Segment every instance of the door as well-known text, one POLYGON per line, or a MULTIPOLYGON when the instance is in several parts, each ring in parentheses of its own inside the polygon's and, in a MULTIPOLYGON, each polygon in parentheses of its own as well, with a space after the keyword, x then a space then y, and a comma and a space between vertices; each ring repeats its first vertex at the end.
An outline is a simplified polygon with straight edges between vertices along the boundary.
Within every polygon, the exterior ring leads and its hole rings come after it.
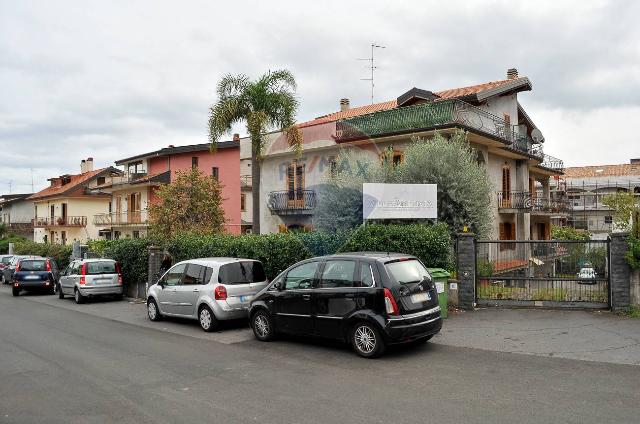
POLYGON ((141 197, 139 192, 137 193, 131 193, 129 197, 128 218, 128 223, 140 223, 140 210, 141 204, 140 197, 141 197))
POLYGON ((195 316, 195 311, 199 297, 205 283, 205 275, 208 268, 204 266, 195 264, 188 264, 184 273, 181 285, 175 286, 175 297, 174 295, 176 313, 183 316, 195 316))
POLYGON ((70 263, 66 270, 65 274, 60 280, 60 285, 63 293, 68 295, 72 295, 74 291, 76 276, 79 281, 79 262, 75 261, 70 263))
POLYGON ((115 196, 115 208, 116 210, 114 219, 111 221, 115 224, 119 224, 121 222, 122 214, 122 198, 121 196, 117 196, 116 198, 115 196))
MULTIPOLYGON (((55 225, 55 205, 51 205, 50 208, 50 225, 55 225)), ((52 239, 52 244, 53 242, 53 237, 52 239)))
POLYGON ((305 170, 305 165, 295 161, 288 165, 287 176, 287 191, 288 207, 293 208, 297 208, 304 207, 304 198, 305 178, 304 174, 305 170))
POLYGON ((311 314, 312 306, 312 298, 320 262, 308 262, 291 269, 283 280, 282 289, 275 294, 276 324, 279 330, 290 333, 305 334, 312 334, 314 331, 313 319, 311 314))
POLYGON ((356 280, 357 260, 328 260, 321 271, 314 299, 313 315, 315 319, 315 329, 317 334, 324 337, 339 339, 343 337, 343 321, 351 315, 357 308, 357 295, 358 291, 356 280))
POLYGON ((62 218, 64 225, 66 225, 68 224, 67 217, 67 205, 66 203, 62 203, 62 218))
POLYGON ((172 314, 179 314, 180 309, 177 304, 177 288, 181 286, 184 273, 186 269, 186 263, 180 263, 171 268, 163 277, 160 282, 158 293, 158 305, 161 313, 172 314))

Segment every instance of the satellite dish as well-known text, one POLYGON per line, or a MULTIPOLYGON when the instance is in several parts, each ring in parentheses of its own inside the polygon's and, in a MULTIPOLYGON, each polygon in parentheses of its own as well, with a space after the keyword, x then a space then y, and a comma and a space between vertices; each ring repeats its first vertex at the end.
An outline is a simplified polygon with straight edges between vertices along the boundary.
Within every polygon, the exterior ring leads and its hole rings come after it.
POLYGON ((540 130, 536 128, 532 130, 531 135, 532 139, 536 142, 539 143, 543 141, 543 136, 540 130))

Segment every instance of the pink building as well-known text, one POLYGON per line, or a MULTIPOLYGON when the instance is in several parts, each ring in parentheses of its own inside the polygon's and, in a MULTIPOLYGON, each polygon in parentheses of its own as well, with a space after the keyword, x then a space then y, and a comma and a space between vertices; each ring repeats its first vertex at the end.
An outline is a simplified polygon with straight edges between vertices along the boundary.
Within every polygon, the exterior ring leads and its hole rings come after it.
POLYGON ((156 200, 155 191, 160 185, 169 183, 175 180, 177 171, 182 171, 197 167, 205 174, 217 177, 222 186, 223 207, 226 221, 225 230, 232 234, 239 234, 241 230, 240 149, 239 141, 219 142, 216 153, 211 153, 209 143, 184 146, 169 146, 156 151, 141 154, 116 161, 117 165, 124 167, 124 175, 111 177, 99 187, 100 191, 112 193, 108 213, 94 216, 94 222, 102 228, 101 233, 105 238, 137 237, 145 235, 148 227, 147 216, 147 207, 156 200))

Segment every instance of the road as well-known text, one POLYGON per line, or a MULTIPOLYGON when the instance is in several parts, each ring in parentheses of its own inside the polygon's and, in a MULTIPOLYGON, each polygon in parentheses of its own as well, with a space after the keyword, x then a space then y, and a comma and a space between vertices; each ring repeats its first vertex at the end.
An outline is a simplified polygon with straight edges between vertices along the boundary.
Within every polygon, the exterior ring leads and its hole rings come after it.
POLYGON ((37 301, 37 297, 23 296, 15 300, 6 289, 0 291, 0 422, 5 423, 197 423, 464 423, 637 423, 640 419, 640 367, 505 353, 432 344, 393 349, 380 360, 365 360, 356 356, 346 347, 338 344, 287 339, 269 343, 245 340, 234 343, 223 343, 121 322, 37 301))

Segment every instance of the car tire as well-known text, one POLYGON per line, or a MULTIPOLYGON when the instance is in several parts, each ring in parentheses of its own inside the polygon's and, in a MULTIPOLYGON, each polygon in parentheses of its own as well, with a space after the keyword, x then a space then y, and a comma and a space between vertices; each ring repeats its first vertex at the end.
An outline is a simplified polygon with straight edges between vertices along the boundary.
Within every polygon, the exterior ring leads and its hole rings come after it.
POLYGON ((211 332, 216 330, 218 326, 218 322, 213 312, 210 307, 206 305, 202 305, 199 309, 198 316, 198 320, 201 327, 205 332, 211 332))
POLYGON ((59 299, 64 299, 64 294, 61 289, 60 284, 56 284, 56 289, 58 296, 59 299))
POLYGON ((372 324, 365 321, 360 321, 352 329, 350 338, 353 349, 359 355, 366 358, 373 358, 378 357, 383 354, 386 348, 380 332, 375 325, 372 324))
POLYGON ((147 310, 148 318, 152 321, 156 322, 162 320, 162 314, 161 314, 156 302, 153 298, 149 298, 147 302, 147 310))
POLYGON ((263 341, 272 341, 275 337, 275 328, 272 319, 270 315, 267 311, 262 309, 263 310, 259 310, 252 315, 251 321, 251 325, 254 335, 258 340, 263 341))
POLYGON ((123 294, 118 294, 114 296, 115 300, 119 301, 123 300, 123 294))
POLYGON ((15 297, 19 296, 20 292, 20 289, 18 289, 14 287, 13 289, 12 287, 12 295, 15 297))
POLYGON ((77 304, 81 304, 85 303, 85 296, 82 295, 78 289, 75 289, 74 292, 74 299, 76 303, 77 304))
POLYGON ((6 284, 6 282, 4 277, 4 273, 3 271, 0 275, 0 281, 2 284, 6 284))

